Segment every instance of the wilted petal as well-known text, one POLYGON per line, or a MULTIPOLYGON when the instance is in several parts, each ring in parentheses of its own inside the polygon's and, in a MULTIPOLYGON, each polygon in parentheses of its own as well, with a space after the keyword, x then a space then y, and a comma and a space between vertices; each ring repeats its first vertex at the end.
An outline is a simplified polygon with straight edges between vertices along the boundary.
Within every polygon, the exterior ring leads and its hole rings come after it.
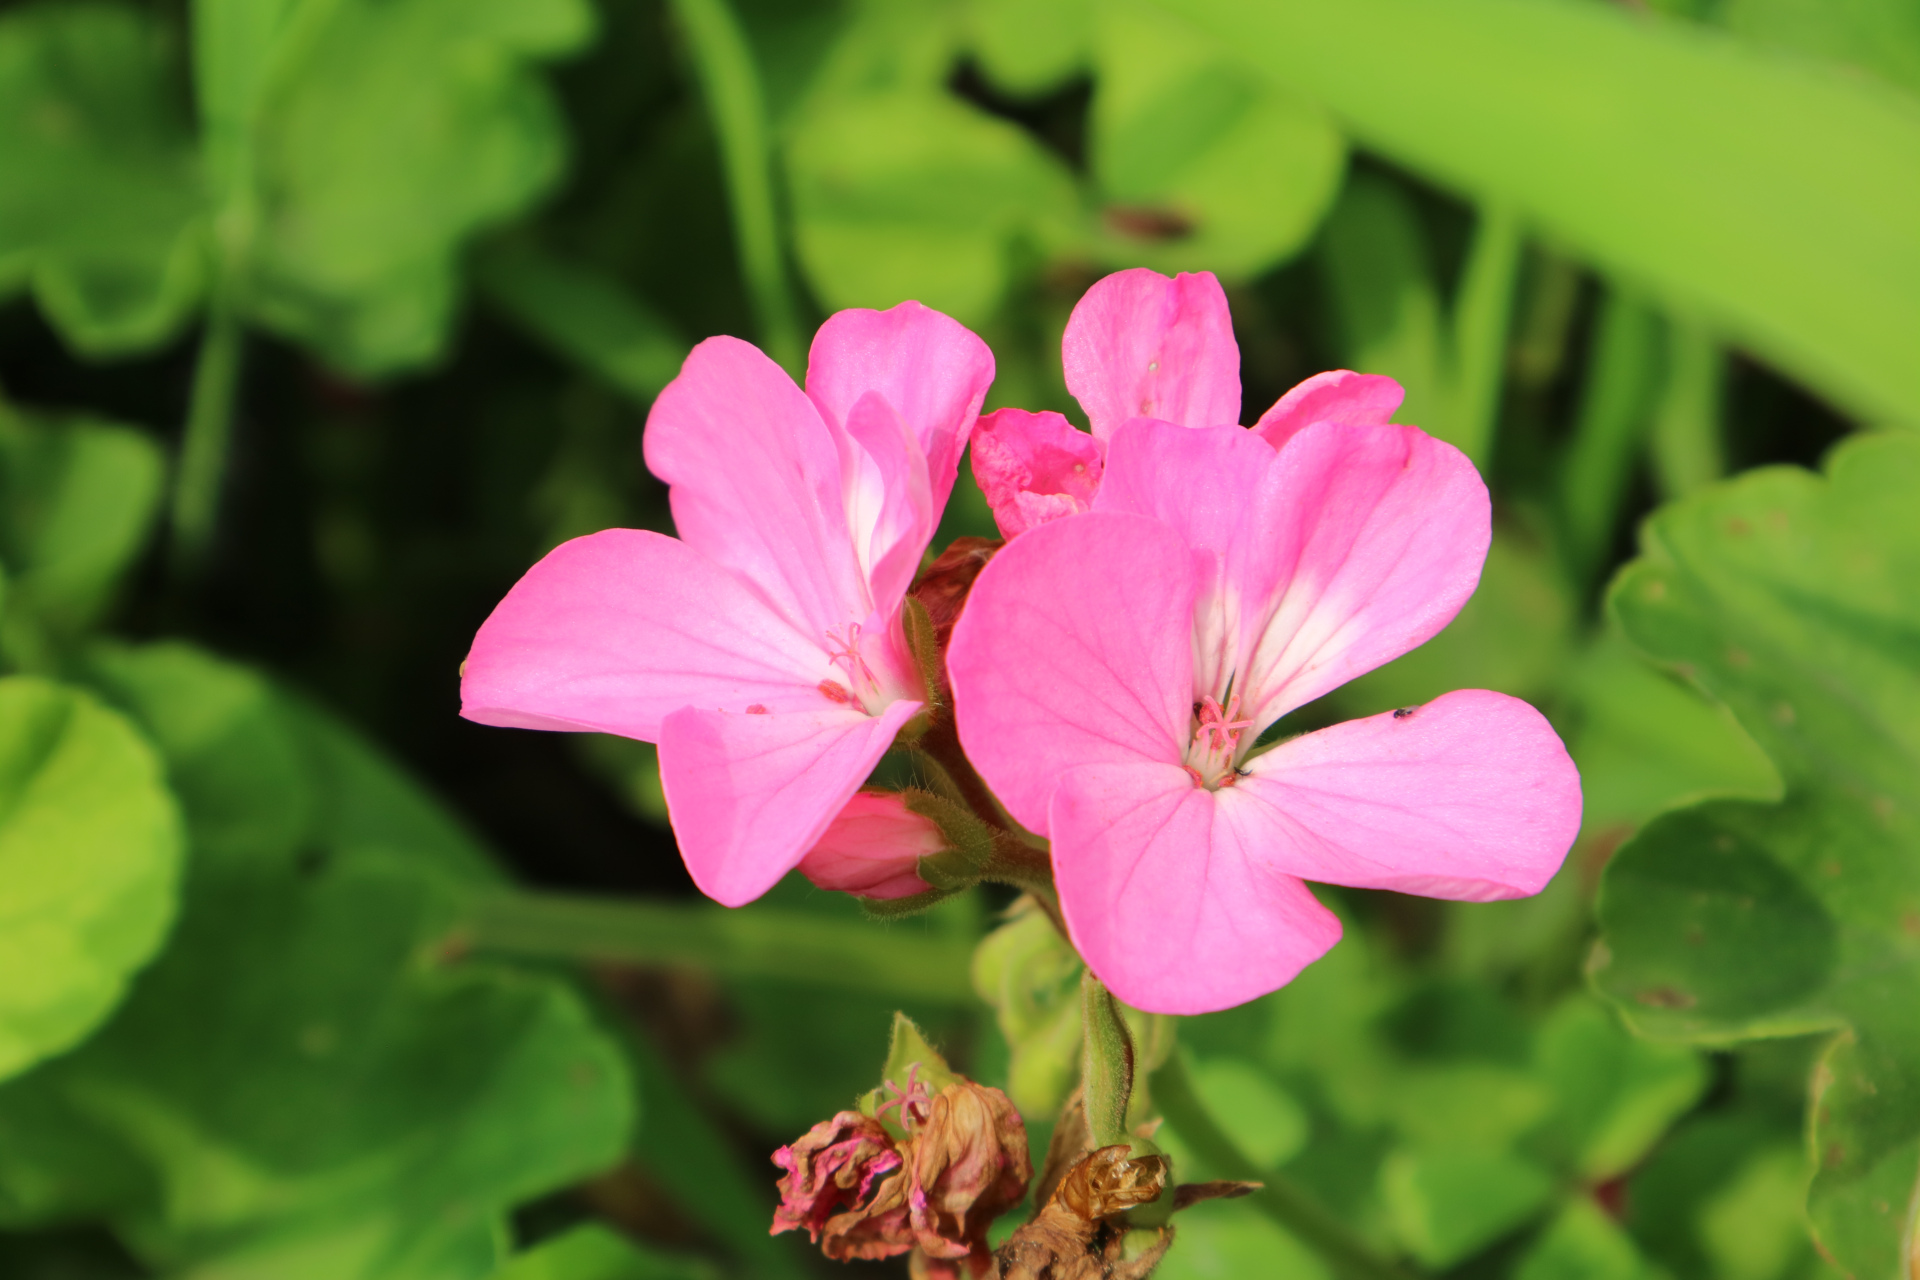
POLYGON ((873 606, 846 524, 840 454, 834 435, 812 403, 778 366, 748 342, 717 336, 695 346, 677 378, 656 398, 644 435, 645 458, 652 472, 670 485, 670 505, 681 540, 750 580, 801 631, 823 639, 831 629, 868 616, 873 606))
POLYGON ((883 900, 907 897, 931 888, 916 871, 918 859, 940 853, 948 844, 937 823, 908 809, 902 796, 896 793, 856 791, 797 868, 817 887, 883 900))
POLYGON ((955 695, 957 729, 969 758, 1015 818, 1032 830, 1044 832, 1052 785, 1062 770, 1087 763, 1157 760, 1177 767, 1189 736, 1192 701, 1190 631, 1194 585, 1191 552, 1165 525, 1130 514, 1096 512, 1034 528, 1004 547, 980 574, 953 636, 946 660, 955 695))
POLYGON ((931 1114, 908 1143, 909 1177, 908 1197, 918 1245, 930 1258, 987 1260, 986 1233, 993 1220, 1022 1201, 1032 1174, 1027 1135, 1021 1118, 1003 1091, 964 1080, 945 1088, 933 1100, 931 1114))
POLYGON ((657 741, 662 718, 685 705, 742 711, 753 705, 772 712, 813 711, 823 704, 816 685, 831 668, 823 648, 775 611, 751 588, 682 542, 647 531, 613 529, 569 541, 551 552, 525 574, 480 627, 462 672, 462 716, 485 724, 539 729, 592 730, 657 741))
POLYGON ((1388 424, 1404 400, 1405 390, 1391 377, 1336 370, 1314 375, 1287 391, 1257 422, 1252 430, 1276 448, 1304 428, 1320 421, 1357 426, 1388 424))
POLYGON ((1151 417, 1193 427, 1239 424, 1240 407, 1239 353, 1224 292, 1212 272, 1182 273, 1171 279, 1143 267, 1112 273, 1091 287, 1076 306, 1064 331, 1062 353, 1066 384, 1087 414, 1095 436, 1103 441, 1131 417, 1151 417))
POLYGON ((975 479, 993 511, 1002 536, 1010 539, 1036 525, 1089 509, 1102 481, 1102 450, 1098 439, 1073 427, 1063 415, 1052 411, 1037 413, 1008 408, 982 417, 973 432, 971 461, 975 479))
POLYGON ((1538 893, 1559 868, 1579 829, 1582 803, 1578 773, 1555 732, 1537 710, 1517 698, 1477 689, 1450 693, 1419 707, 1343 723, 1283 743, 1251 763, 1250 774, 1221 799, 1265 828, 1264 855, 1273 866, 1304 879, 1356 887, 1387 889, 1424 896, 1483 901, 1538 893))
POLYGON ((769 1234, 804 1228, 829 1257, 877 1259, 899 1255, 913 1246, 905 1194, 904 1158, 882 1124, 856 1111, 844 1111, 816 1125, 798 1141, 775 1152, 773 1162, 784 1171, 778 1185, 781 1199, 769 1234))
POLYGON ((872 717, 848 708, 765 716, 683 709, 664 718, 660 742, 661 777, 678 846, 696 885, 711 898, 732 907, 757 899, 802 860, 874 767, 901 728, 923 704, 900 699, 872 717))
POLYGON ((1053 794, 1050 823, 1056 883, 1073 942, 1094 973, 1124 1002, 1153 1013, 1194 1014, 1229 1008, 1279 988, 1340 938, 1340 923, 1299 880, 1267 862, 1264 824, 1238 821, 1218 793, 1200 788, 1178 764, 1111 764, 1067 772, 1053 794))
POLYGON ((806 391, 829 419, 844 423, 862 395, 877 391, 915 433, 927 462, 934 511, 944 508, 956 476, 959 460, 994 375, 994 360, 985 342, 955 320, 911 300, 884 311, 848 308, 830 317, 816 333, 810 354, 806 391))

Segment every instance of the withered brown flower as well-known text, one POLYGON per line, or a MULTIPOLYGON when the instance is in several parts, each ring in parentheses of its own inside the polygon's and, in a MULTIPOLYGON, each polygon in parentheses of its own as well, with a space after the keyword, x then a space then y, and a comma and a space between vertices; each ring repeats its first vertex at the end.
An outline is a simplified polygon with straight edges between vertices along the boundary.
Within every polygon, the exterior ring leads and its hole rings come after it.
POLYGON ((813 1127, 803 1138, 773 1154, 774 1163, 787 1172, 779 1181, 780 1200, 770 1234, 804 1228, 828 1257, 838 1260, 888 1258, 908 1251, 914 1239, 908 1220, 906 1158, 883 1124, 856 1111, 843 1111, 813 1127))

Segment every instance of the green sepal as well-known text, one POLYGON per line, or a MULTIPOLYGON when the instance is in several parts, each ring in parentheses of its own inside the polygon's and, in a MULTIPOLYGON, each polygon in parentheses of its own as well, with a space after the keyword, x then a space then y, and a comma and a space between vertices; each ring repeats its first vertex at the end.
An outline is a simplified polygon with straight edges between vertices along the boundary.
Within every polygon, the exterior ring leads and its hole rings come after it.
POLYGON ((920 914, 953 896, 958 891, 944 888, 933 888, 909 896, 892 899, 859 898, 859 902, 864 912, 871 920, 888 921, 906 918, 920 914))
POLYGON ((903 622, 908 649, 914 660, 922 682, 928 713, 941 707, 940 693, 943 664, 935 628, 926 606, 916 597, 908 595, 904 601, 903 622))
POLYGON ((897 1110, 881 1115, 878 1107, 898 1094, 886 1084, 904 1089, 910 1072, 929 1094, 936 1095, 949 1086, 963 1080, 951 1068, 942 1054, 932 1047, 916 1024, 903 1012, 896 1011, 894 1018, 890 1047, 881 1071, 882 1085, 868 1091, 859 1098, 858 1108, 862 1114, 878 1119, 893 1133, 904 1137, 904 1130, 898 1125, 897 1110))
POLYGON ((1082 978, 1084 1044, 1083 1057, 1083 1089, 1089 1134, 1095 1149, 1116 1144, 1132 1144, 1133 1138, 1127 1127, 1127 1112, 1133 1086, 1135 1059, 1133 1039, 1115 1000, 1089 969, 1082 978))
POLYGON ((948 846, 940 852, 920 859, 917 868, 919 876, 935 889, 957 891, 970 887, 983 877, 995 851, 993 829, 960 804, 942 795, 909 787, 900 794, 909 811, 928 819, 938 826, 948 846))

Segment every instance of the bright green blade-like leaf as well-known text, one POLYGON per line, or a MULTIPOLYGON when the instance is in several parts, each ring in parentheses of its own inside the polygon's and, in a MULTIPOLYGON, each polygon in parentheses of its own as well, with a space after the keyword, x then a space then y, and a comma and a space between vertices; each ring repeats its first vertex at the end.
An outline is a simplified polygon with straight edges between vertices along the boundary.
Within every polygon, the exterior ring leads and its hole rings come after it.
POLYGON ((289 21, 284 39, 266 44, 281 76, 263 90, 253 159, 259 215, 244 299, 256 319, 311 346, 348 373, 381 374, 431 359, 443 349, 457 298, 457 253, 471 233, 515 214, 554 183, 563 165, 564 145, 557 108, 528 63, 577 50, 593 31, 593 11, 581 0, 341 0, 316 22, 289 21))
POLYGON ((153 956, 173 920, 182 842, 179 816, 152 750, 123 718, 80 691, 25 676, 0 680, 0 975, 0 1080, 76 1043, 104 1019, 122 998, 131 974, 153 956))
POLYGON ((49 660, 48 644, 72 637, 97 620, 117 584, 144 547, 157 508, 164 468, 158 446, 146 434, 128 427, 86 420, 56 424, 35 421, 0 409, 0 562, 7 567, 9 594, 0 640, 14 661, 37 666, 49 660))
POLYGON ((1077 216, 1077 200, 1065 167, 1016 126, 991 117, 935 88, 911 88, 880 93, 822 96, 797 122, 787 152, 798 253, 817 292, 829 307, 889 307, 908 297, 976 326, 992 315, 1008 285, 1018 242, 1058 242, 1077 216))
POLYGON ((1322 110, 1250 72, 1214 43, 1147 4, 1119 0, 1099 6, 1095 43, 1096 91, 1090 118, 1092 168, 1106 211, 1101 253, 1118 265, 1147 265, 1163 271, 1211 270, 1230 277, 1250 277, 1303 247, 1336 195, 1345 164, 1345 141, 1322 110))
POLYGON ((109 355, 150 348, 167 339, 195 306, 204 278, 204 250, 201 222, 205 199, 191 132, 173 85, 179 61, 164 29, 144 11, 113 3, 44 3, 15 9, 0 20, 0 297, 30 287, 43 311, 70 344, 87 355, 109 355))
POLYGON ((1825 1246, 1845 1268, 1863 1277, 1895 1275, 1920 1165, 1920 1000, 1920 669, 1920 530, 1912 497, 1920 488, 1920 439, 1886 435, 1855 441, 1834 452, 1827 478, 1789 467, 1758 471, 1661 511, 1644 530, 1644 554, 1617 580, 1611 601, 1629 637, 1652 657, 1683 670, 1726 704, 1777 764, 1787 786, 1782 804, 1711 802, 1658 819, 1618 853, 1607 869, 1600 906, 1604 950, 1595 958, 1595 980, 1648 1033, 1717 1042, 1842 1027, 1815 1081, 1813 1147, 1821 1157, 1809 1205, 1825 1246))
POLYGON ((1920 424, 1920 193, 1920 109, 1908 95, 1863 78, 1758 53, 1728 37, 1608 6, 1513 0, 1348 0, 1161 0, 1220 37, 1282 84, 1328 107, 1359 141, 1472 197, 1501 201, 1602 267, 1706 319, 1859 415, 1920 424))

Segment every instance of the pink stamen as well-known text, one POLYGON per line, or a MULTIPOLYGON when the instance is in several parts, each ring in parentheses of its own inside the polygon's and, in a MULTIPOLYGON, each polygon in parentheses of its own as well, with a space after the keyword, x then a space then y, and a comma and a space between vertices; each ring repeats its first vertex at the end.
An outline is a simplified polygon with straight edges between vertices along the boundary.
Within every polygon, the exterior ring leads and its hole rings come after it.
POLYGON ((844 639, 839 633, 839 629, 828 630, 827 639, 834 647, 829 650, 829 657, 832 662, 844 665, 850 680, 857 684, 864 680, 869 684, 877 683, 871 670, 859 649, 861 624, 851 623, 846 626, 844 639))
POLYGON ((910 1133, 930 1118, 932 1097, 926 1086, 917 1080, 918 1062, 909 1065, 906 1088, 902 1087, 890 1080, 883 1080, 883 1086, 894 1091, 898 1096, 880 1103, 876 1108, 876 1117, 897 1105, 900 1109, 900 1126, 910 1133))
POLYGON ((1224 711, 1216 699, 1210 696, 1203 698, 1199 712, 1199 724, 1195 731, 1195 739, 1204 745, 1221 750, 1233 748, 1244 730, 1255 722, 1251 719, 1235 719, 1239 711, 1239 696, 1234 694, 1224 711))

